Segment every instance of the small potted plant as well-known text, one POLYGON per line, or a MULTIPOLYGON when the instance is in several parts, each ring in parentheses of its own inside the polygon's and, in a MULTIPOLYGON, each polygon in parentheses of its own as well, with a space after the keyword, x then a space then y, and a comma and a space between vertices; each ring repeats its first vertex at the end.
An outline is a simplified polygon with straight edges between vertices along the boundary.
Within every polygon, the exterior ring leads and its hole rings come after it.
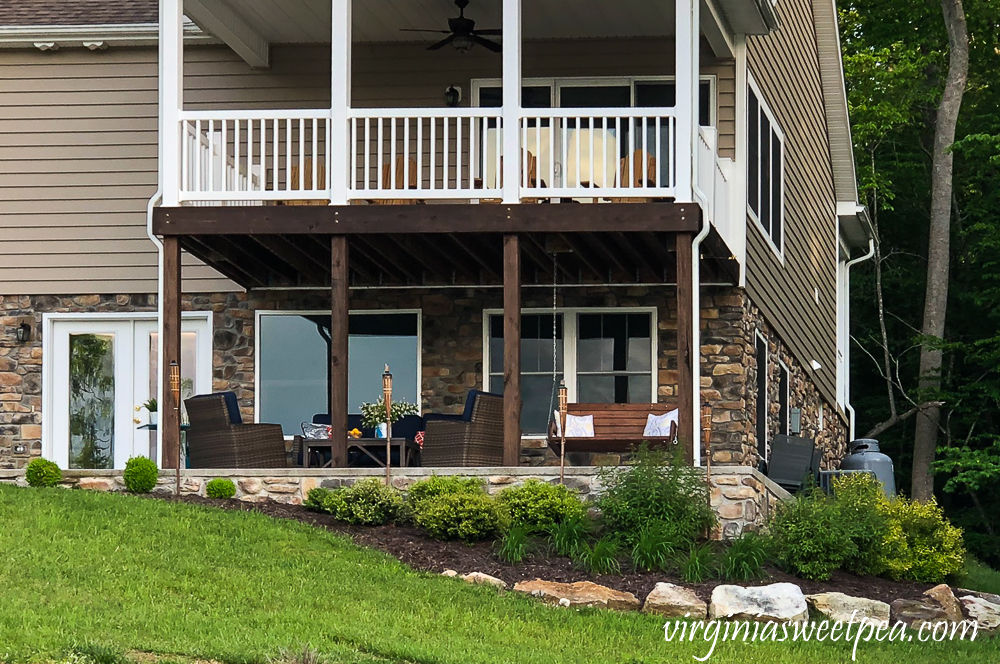
POLYGON ((149 412, 149 424, 156 427, 158 423, 158 405, 156 397, 151 397, 141 405, 149 412))
MULTIPOLYGON (((383 425, 387 425, 386 411, 384 399, 380 397, 377 401, 372 403, 366 402, 361 404, 362 425, 366 428, 371 428, 382 434, 380 437, 385 437, 386 433, 383 429, 383 425)), ((396 423, 404 416, 420 414, 417 405, 409 402, 393 400, 390 407, 391 422, 396 423)))

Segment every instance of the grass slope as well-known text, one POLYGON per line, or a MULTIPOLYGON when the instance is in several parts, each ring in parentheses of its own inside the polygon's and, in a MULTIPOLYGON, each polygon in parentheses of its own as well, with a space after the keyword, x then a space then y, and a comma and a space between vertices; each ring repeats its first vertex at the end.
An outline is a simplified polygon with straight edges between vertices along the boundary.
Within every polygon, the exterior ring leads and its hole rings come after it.
MULTIPOLYGON (((497 591, 414 571, 386 555, 357 547, 341 537, 297 523, 276 521, 253 513, 230 512, 127 496, 58 489, 20 489, 0 485, 0 658, 16 661, 45 654, 56 655, 79 643, 238 662, 263 661, 285 650, 300 651, 307 642, 335 662, 512 663, 684 662, 707 651, 706 643, 664 643, 662 620, 639 614, 553 609, 519 594, 498 595, 497 591)), ((859 661, 876 664, 1000 661, 1000 647, 980 640, 975 643, 909 644, 860 644, 859 661)), ((711 662, 802 663, 850 661, 850 644, 719 644, 711 662)))

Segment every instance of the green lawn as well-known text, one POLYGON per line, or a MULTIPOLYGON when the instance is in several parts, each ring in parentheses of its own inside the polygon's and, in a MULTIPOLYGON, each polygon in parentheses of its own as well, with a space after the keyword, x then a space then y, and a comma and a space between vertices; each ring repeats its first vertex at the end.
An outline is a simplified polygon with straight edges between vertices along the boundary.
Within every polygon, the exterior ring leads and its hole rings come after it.
POLYGON ((961 587, 982 592, 986 592, 996 594, 1000 594, 1000 572, 991 568, 975 559, 970 558, 966 560, 965 571, 965 576, 960 583, 961 587))
MULTIPOLYGON (((20 489, 0 485, 0 660, 19 661, 61 655, 78 643, 232 662, 264 662, 284 650, 299 651, 308 643, 332 662, 509 663, 525 664, 690 662, 707 651, 706 643, 664 643, 662 620, 638 614, 566 610, 544 606, 531 599, 414 571, 383 554, 355 547, 344 539, 324 531, 248 513, 224 511, 116 495, 60 489, 20 489)), ((976 643, 908 644, 861 644, 858 661, 878 664, 1000 661, 1000 645, 979 639, 976 643)), ((851 661, 849 644, 721 644, 710 661, 770 664, 851 661)))

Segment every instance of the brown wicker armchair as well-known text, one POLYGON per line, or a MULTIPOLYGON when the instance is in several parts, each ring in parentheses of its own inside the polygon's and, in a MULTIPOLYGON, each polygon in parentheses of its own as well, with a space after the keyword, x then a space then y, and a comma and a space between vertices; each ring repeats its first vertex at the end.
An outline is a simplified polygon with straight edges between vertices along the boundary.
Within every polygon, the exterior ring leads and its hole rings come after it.
POLYGON ((424 443, 421 453, 421 466, 437 467, 501 466, 503 462, 503 396, 473 390, 468 395, 464 415, 447 416, 428 414, 426 418, 424 443))
POLYGON ((195 396, 184 401, 191 426, 187 433, 188 456, 191 468, 287 468, 287 459, 282 428, 276 424, 242 424, 234 395, 230 392, 195 396))

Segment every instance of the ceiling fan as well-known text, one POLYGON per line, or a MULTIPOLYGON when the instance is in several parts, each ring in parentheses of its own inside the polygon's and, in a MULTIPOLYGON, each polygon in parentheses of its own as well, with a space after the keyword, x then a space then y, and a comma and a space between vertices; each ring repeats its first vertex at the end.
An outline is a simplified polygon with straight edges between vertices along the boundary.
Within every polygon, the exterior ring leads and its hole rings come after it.
POLYGON ((496 42, 483 38, 484 35, 493 36, 502 36, 502 31, 498 29, 475 30, 475 21, 464 16, 464 9, 469 5, 469 0, 455 0, 455 4, 460 10, 460 16, 448 19, 449 30, 423 29, 401 29, 401 31, 416 32, 426 32, 448 34, 446 38, 429 46, 427 50, 437 50, 451 43, 458 52, 467 52, 473 45, 478 44, 494 52, 502 52, 502 46, 496 42))

